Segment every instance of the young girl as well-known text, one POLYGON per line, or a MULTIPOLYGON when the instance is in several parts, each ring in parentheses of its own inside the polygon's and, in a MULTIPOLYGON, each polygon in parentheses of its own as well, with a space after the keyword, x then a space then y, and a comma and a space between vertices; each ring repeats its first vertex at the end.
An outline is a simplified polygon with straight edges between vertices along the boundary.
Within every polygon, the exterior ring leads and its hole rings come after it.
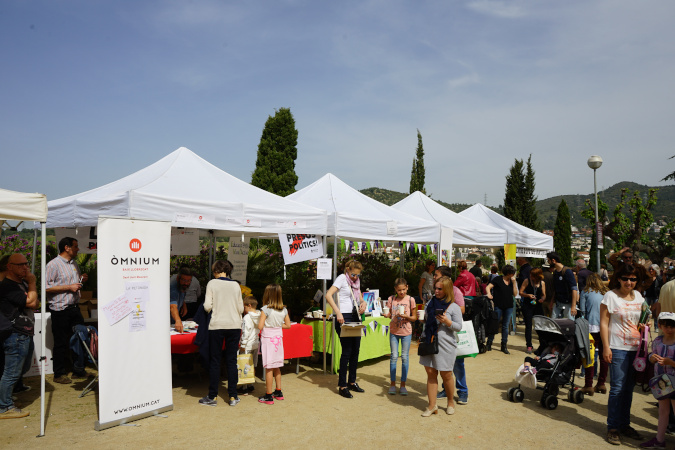
POLYGON ((407 281, 402 278, 398 278, 395 282, 395 286, 396 296, 390 296, 386 304, 390 312, 384 315, 386 318, 392 318, 390 325, 390 345, 391 349, 390 368, 390 376, 391 384, 388 392, 392 395, 396 395, 396 370, 398 355, 398 346, 400 341, 401 345, 402 374, 399 393, 402 395, 409 395, 405 386, 407 377, 409 356, 409 349, 411 344, 412 332, 412 327, 411 323, 417 320, 416 311, 417 311, 415 302, 411 297, 407 295, 408 288, 407 281))
POLYGON ((274 404, 274 399, 280 400, 284 399, 281 389, 281 374, 280 369, 283 365, 284 360, 283 337, 282 329, 289 329, 291 325, 287 309, 283 306, 281 287, 277 284, 271 284, 266 287, 263 297, 263 306, 258 327, 261 331, 260 344, 266 379, 266 395, 259 398, 259 402, 270 405, 274 404), (276 385, 276 389, 272 391, 273 381, 276 385))
MULTIPOLYGON (((666 373, 671 375, 675 375, 675 313, 669 312, 661 312, 658 318, 658 325, 664 334, 654 339, 652 346, 652 352, 649 357, 650 361, 654 364, 654 376, 666 373)), ((671 397, 658 400, 659 408, 659 413, 657 433, 656 437, 640 445, 641 448, 665 448, 665 435, 669 420, 669 415, 671 407, 675 410, 675 399, 672 395, 671 397)))

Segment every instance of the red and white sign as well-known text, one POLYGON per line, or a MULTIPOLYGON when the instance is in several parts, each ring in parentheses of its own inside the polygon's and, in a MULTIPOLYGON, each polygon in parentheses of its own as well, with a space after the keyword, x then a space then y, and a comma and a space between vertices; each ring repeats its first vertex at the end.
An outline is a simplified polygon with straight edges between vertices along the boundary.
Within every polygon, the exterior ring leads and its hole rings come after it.
POLYGON ((318 258, 323 256, 322 236, 306 234, 279 233, 279 239, 284 259, 284 264, 286 265, 318 258))

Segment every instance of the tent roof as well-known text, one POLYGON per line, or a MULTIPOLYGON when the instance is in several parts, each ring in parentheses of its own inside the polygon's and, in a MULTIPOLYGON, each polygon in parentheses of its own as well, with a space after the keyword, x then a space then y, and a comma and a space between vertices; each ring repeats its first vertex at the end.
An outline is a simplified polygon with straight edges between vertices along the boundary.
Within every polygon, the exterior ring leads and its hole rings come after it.
POLYGON ((394 208, 424 219, 437 222, 442 226, 453 229, 453 235, 452 242, 454 246, 502 247, 506 243, 507 235, 506 231, 462 216, 446 208, 420 192, 417 191, 392 206, 394 208))
POLYGON ((30 220, 44 222, 47 220, 47 200, 45 194, 16 192, 11 190, 0 189, 0 220, 30 220))
POLYGON ((507 232, 507 243, 512 244, 516 244, 517 248, 521 247, 534 249, 553 250, 553 238, 547 235, 528 228, 513 221, 505 217, 479 203, 459 213, 460 215, 503 230, 507 232))
POLYGON ((218 234, 235 235, 243 233, 261 236, 275 236, 279 233, 292 232, 314 234, 326 234, 326 212, 300 204, 260 189, 225 172, 201 158, 187 148, 181 147, 155 163, 121 179, 89 191, 49 202, 48 227, 63 227, 96 226, 99 215, 129 217, 171 221, 173 226, 220 230, 225 230, 218 234))
POLYGON ((440 241, 440 224, 412 216, 381 203, 357 191, 342 181, 334 175, 329 173, 308 186, 286 197, 307 205, 326 210, 329 214, 328 229, 328 235, 357 240, 408 241, 422 243, 435 243, 440 241), (396 222, 395 230, 389 226, 396 222))

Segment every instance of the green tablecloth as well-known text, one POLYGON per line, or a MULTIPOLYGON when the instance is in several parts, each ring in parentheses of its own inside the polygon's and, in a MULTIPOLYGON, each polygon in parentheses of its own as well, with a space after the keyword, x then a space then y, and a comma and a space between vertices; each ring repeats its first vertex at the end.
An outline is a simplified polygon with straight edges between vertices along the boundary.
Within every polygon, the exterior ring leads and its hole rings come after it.
MULTIPOLYGON (((366 317, 364 323, 366 326, 366 336, 361 338, 359 357, 359 362, 376 358, 390 354, 389 331, 390 319, 382 317, 366 317), (370 326, 372 322, 377 322, 376 326, 370 326)), ((340 340, 333 331, 332 322, 327 320, 326 325, 326 329, 328 337, 326 341, 326 349, 327 353, 332 353, 332 337, 335 337, 335 354, 332 359, 333 370, 334 374, 338 372, 341 350, 340 340)), ((323 320, 307 320, 303 319, 301 323, 312 326, 313 330, 314 341, 313 350, 317 352, 323 352, 323 320)))

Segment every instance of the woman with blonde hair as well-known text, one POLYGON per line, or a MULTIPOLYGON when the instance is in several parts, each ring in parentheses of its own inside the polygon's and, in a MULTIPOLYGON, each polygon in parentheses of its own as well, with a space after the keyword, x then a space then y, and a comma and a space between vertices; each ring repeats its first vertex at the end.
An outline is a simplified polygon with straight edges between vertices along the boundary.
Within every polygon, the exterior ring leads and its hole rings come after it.
MULTIPOLYGON (((604 296, 609 289, 598 274, 593 273, 586 279, 586 285, 580 296, 580 311, 589 323, 589 331, 593 338, 595 347, 599 354, 603 355, 603 342, 600 333, 600 305, 604 296)), ((609 365, 603 358, 600 358, 600 366, 597 384, 593 388, 593 381, 595 373, 595 365, 585 369, 585 387, 581 389, 585 394, 592 396, 595 392, 604 394, 608 391, 605 386, 609 365)))
POLYGON ((448 401, 446 413, 450 415, 455 414, 453 372, 456 356, 457 339, 456 332, 462 330, 462 315, 460 307, 454 302, 453 285, 451 279, 447 277, 442 277, 436 281, 434 287, 435 295, 428 303, 425 310, 425 319, 424 336, 425 342, 430 343, 435 339, 438 345, 438 354, 420 356, 420 363, 424 366, 427 373, 427 390, 429 405, 421 416, 428 417, 439 412, 436 404, 438 389, 438 373, 440 372, 447 395, 448 401))

